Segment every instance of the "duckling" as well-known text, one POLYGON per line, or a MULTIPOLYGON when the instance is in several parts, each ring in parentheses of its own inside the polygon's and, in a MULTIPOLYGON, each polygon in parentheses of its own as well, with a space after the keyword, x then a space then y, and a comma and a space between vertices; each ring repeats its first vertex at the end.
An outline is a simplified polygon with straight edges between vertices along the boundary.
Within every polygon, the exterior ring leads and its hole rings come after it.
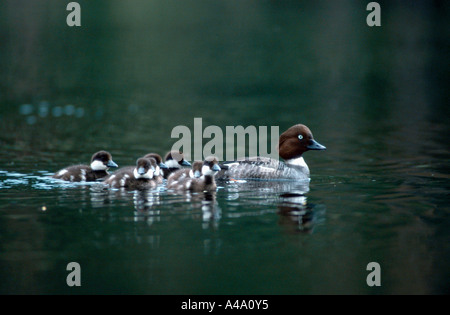
POLYGON ((162 162, 162 158, 159 154, 155 153, 149 153, 144 156, 144 158, 153 158, 155 159, 158 166, 155 172, 154 177, 157 183, 159 184, 163 182, 164 171, 163 170, 168 168, 166 164, 162 162))
POLYGON ((170 174, 167 180, 167 185, 171 185, 174 182, 187 177, 190 178, 197 178, 201 177, 201 172, 203 164, 203 162, 201 161, 195 161, 192 165, 192 169, 180 169, 170 174))
POLYGON ((110 153, 106 151, 99 151, 92 156, 90 165, 77 165, 69 166, 65 168, 60 170, 53 175, 53 178, 72 182, 95 181, 101 179, 109 175, 110 174, 106 171, 111 167, 115 168, 119 166, 113 161, 110 153))
POLYGON ((186 176, 180 176, 177 181, 176 178, 172 178, 168 184, 166 188, 181 191, 201 192, 206 191, 215 191, 217 188, 214 177, 220 170, 218 163, 218 161, 215 157, 211 156, 205 159, 202 164, 199 178, 194 176, 199 175, 197 170, 193 171, 194 178, 186 176))
POLYGON ((118 188, 139 189, 138 190, 153 188, 157 186, 157 181, 154 177, 156 169, 158 166, 154 158, 139 158, 136 163, 136 167, 132 170, 127 167, 120 169, 116 172, 105 179, 104 183, 111 187, 118 188))
POLYGON ((164 175, 162 176, 166 179, 168 178, 170 174, 180 169, 184 166, 191 166, 191 165, 188 161, 184 160, 184 156, 182 152, 180 151, 171 151, 166 154, 166 155, 164 160, 166 165, 169 168, 163 170, 164 175))
MULTIPOLYGON (((146 158, 150 159, 152 158, 156 160, 157 166, 154 173, 154 177, 155 181, 159 184, 163 182, 163 173, 162 169, 167 169, 167 167, 162 161, 162 159, 160 155, 156 153, 148 153, 142 158, 146 158)), ((124 166, 126 167, 122 167, 119 171, 129 171, 133 172, 135 166, 124 166)), ((117 173, 118 171, 114 172, 117 173)))

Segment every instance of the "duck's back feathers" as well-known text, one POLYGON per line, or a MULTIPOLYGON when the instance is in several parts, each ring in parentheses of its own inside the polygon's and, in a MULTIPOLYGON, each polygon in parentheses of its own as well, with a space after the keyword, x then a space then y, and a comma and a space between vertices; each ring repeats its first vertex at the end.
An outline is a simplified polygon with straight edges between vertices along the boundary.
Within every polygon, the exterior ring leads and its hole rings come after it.
POLYGON ((74 165, 63 169, 57 172, 53 175, 53 178, 62 180, 67 181, 75 182, 92 181, 96 181, 105 177, 108 176, 108 172, 106 170, 94 171, 90 166, 86 165, 74 165))
POLYGON ((309 178, 309 169, 301 156, 294 164, 288 164, 275 159, 263 157, 250 157, 252 158, 243 159, 231 162, 223 162, 223 168, 215 178, 224 180, 233 179, 244 179, 267 180, 291 180, 295 179, 300 180, 309 178))

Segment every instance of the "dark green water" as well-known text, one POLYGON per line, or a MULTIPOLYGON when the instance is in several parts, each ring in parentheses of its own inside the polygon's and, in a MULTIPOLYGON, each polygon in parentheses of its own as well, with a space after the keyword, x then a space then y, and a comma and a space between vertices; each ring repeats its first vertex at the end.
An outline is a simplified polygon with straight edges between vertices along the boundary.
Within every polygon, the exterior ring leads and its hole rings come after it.
POLYGON ((449 62, 449 2, 381 2, 383 26, 371 28, 366 25, 366 2, 338 1, 80 1, 82 27, 68 28, 64 1, 2 1, 0 15, 0 294, 102 293, 141 294, 427 294, 450 293, 449 124, 448 84, 449 62), (195 116, 202 118, 203 126, 279 126, 281 132, 296 123, 308 124, 317 140, 328 147, 326 152, 307 152, 304 156, 311 170, 311 182, 304 198, 285 196, 302 189, 295 183, 222 183, 214 196, 173 194, 161 188, 150 192, 125 192, 106 190, 98 184, 80 185, 55 183, 47 176, 69 164, 88 162, 93 152, 105 148, 119 165, 133 164, 136 158, 151 151, 165 154, 176 140, 171 138, 171 130, 179 124, 192 128, 195 116), (73 260, 81 265, 81 287, 66 286, 66 265, 73 260), (381 265, 381 287, 368 287, 366 264, 375 261, 381 265))

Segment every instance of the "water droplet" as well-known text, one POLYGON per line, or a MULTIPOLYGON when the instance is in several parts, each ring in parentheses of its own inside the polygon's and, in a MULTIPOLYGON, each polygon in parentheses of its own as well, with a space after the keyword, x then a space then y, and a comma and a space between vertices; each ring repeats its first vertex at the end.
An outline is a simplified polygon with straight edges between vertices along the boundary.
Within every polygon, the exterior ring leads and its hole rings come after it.
POLYGON ((19 108, 19 110, 20 114, 24 115, 28 115, 32 113, 34 109, 33 105, 29 104, 22 104, 19 108))
POLYGON ((65 108, 65 114, 69 116, 73 115, 75 112, 75 107, 72 105, 66 105, 65 108))
POLYGON ((40 102, 38 109, 38 115, 41 117, 46 117, 48 114, 49 110, 49 106, 48 102, 42 101, 44 102, 40 102))
POLYGON ((55 117, 60 117, 62 115, 63 111, 61 107, 59 106, 57 106, 53 108, 52 111, 52 115, 55 117))

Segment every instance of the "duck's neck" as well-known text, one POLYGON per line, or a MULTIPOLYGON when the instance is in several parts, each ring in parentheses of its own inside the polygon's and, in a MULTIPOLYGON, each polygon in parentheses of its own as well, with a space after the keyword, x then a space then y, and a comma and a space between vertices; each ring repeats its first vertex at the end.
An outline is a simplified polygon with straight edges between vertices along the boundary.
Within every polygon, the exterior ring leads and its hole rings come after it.
POLYGON ((303 158, 303 157, 300 156, 300 157, 285 160, 285 163, 290 166, 303 167, 309 168, 308 167, 306 163, 303 158))

